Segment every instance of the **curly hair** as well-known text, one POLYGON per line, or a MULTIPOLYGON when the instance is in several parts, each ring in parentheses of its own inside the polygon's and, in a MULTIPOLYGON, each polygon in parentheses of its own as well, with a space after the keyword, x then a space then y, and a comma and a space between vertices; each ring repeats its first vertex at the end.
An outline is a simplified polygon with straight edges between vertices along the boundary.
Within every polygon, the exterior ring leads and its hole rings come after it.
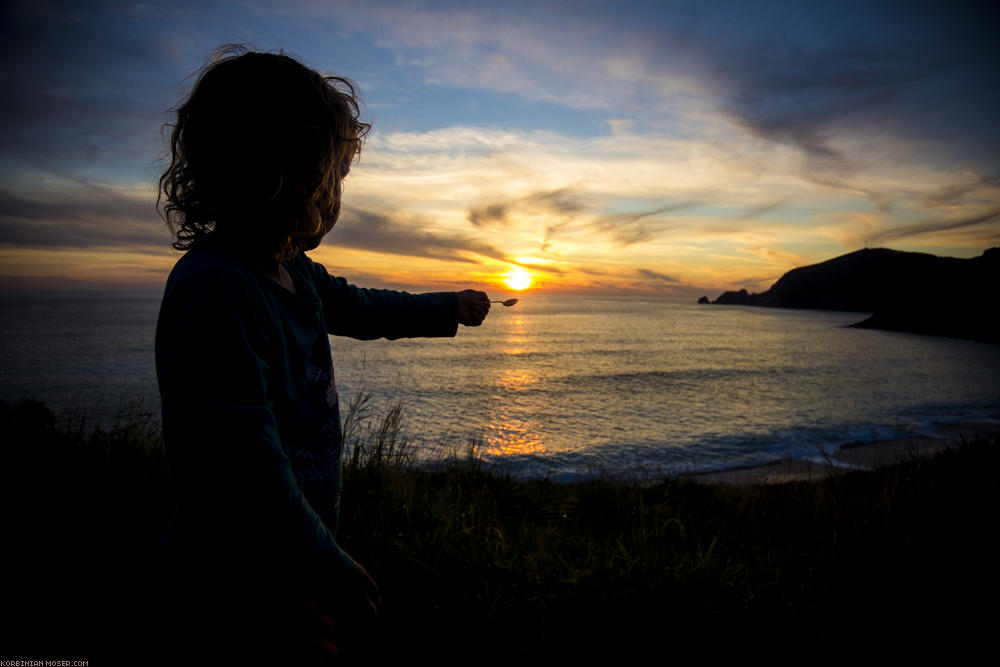
POLYGON ((176 110, 176 122, 170 127, 170 163, 161 177, 157 207, 175 235, 174 248, 183 251, 210 237, 225 237, 228 242, 265 249, 281 260, 315 247, 336 221, 340 211, 341 185, 371 125, 360 121, 356 84, 345 78, 322 75, 283 54, 253 52, 238 46, 225 46, 215 52, 213 61, 202 69, 189 97, 176 110))

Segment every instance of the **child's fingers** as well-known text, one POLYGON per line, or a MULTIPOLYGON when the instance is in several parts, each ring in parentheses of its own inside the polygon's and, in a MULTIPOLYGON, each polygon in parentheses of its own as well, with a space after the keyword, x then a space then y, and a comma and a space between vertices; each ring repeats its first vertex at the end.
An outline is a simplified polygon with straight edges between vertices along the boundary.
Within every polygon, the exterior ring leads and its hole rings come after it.
POLYGON ((459 309, 459 322, 466 326, 479 326, 487 315, 490 305, 488 296, 485 292, 468 289, 458 293, 459 309))

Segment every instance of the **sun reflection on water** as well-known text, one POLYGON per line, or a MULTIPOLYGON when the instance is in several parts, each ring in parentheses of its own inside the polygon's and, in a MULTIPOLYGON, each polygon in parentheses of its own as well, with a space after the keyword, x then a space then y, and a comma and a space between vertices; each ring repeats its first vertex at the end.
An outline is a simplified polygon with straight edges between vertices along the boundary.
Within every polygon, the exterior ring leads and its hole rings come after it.
POLYGON ((524 370, 506 370, 496 381, 496 386, 501 389, 514 392, 527 390, 531 385, 538 383, 539 379, 537 375, 530 371, 524 370))
POLYGON ((541 430, 535 420, 523 418, 524 401, 531 401, 530 396, 525 393, 539 385, 540 379, 536 372, 519 364, 514 364, 515 367, 501 369, 495 378, 493 396, 495 404, 484 430, 485 456, 499 458, 523 455, 545 454, 548 450, 541 436, 541 430))
POLYGON ((508 457, 522 455, 532 455, 543 454, 547 452, 547 448, 529 421, 514 421, 492 420, 486 425, 485 434, 485 454, 490 457, 508 457))
POLYGON ((524 321, 522 316, 518 315, 506 322, 507 331, 503 341, 503 353, 509 355, 522 355, 533 351, 525 331, 524 321))

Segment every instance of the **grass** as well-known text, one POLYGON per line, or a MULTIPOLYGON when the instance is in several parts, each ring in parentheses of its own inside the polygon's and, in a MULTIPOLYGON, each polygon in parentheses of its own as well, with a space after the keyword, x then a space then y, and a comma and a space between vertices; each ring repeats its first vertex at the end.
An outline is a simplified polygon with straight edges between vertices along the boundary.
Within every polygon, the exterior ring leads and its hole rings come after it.
MULTIPOLYGON (((433 468, 413 466, 401 407, 376 416, 362 393, 345 417, 345 467, 340 542, 379 582, 384 602, 369 649, 383 658, 425 654, 441 657, 593 656, 699 645, 710 647, 771 640, 784 650, 818 647, 841 650, 867 642, 966 645, 990 634, 992 622, 974 603, 993 600, 998 591, 996 534, 1000 448, 995 440, 963 443, 930 461, 916 459, 873 472, 849 472, 816 482, 747 487, 709 486, 680 478, 644 485, 596 479, 566 484, 513 478, 485 471, 471 450, 433 468)), ((14 577, 6 593, 18 612, 12 622, 29 647, 52 647, 63 656, 116 639, 116 625, 124 615, 134 620, 156 578, 154 546, 170 512, 165 465, 158 431, 148 411, 134 410, 108 429, 86 428, 82 418, 58 419, 41 404, 0 405, 3 458, 4 527, 14 577), (91 623, 74 625, 82 605, 104 595, 91 623)))

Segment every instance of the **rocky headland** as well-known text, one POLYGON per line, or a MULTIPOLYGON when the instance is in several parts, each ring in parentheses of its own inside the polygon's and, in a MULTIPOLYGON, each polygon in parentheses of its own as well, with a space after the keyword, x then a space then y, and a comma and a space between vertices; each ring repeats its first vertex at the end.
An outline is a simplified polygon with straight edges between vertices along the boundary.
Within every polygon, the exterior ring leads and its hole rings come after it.
POLYGON ((725 292, 712 302, 716 304, 853 311, 871 313, 870 317, 853 325, 860 328, 875 328, 954 337, 1000 344, 1000 247, 987 250, 979 257, 963 259, 878 248, 860 250, 813 265, 793 269, 785 274, 764 293, 749 293, 746 289, 725 292))

